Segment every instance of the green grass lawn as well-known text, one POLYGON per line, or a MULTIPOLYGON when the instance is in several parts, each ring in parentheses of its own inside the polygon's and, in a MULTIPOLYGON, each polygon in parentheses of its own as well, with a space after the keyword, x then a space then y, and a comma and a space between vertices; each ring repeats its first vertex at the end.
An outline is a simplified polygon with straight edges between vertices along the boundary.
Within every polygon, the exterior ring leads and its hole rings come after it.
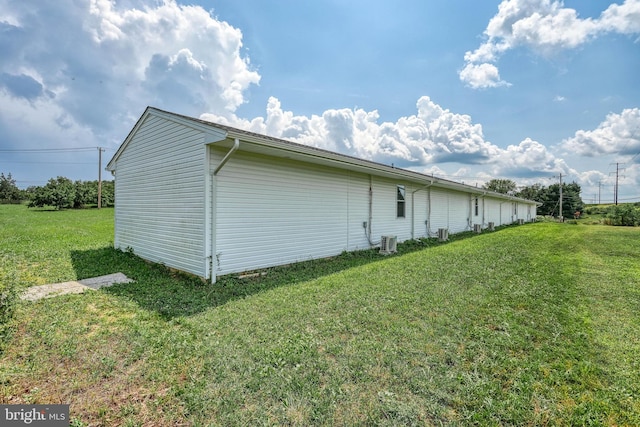
POLYGON ((70 403, 75 425, 598 425, 640 425, 640 229, 547 223, 504 228, 492 233, 460 236, 445 245, 430 241, 401 246, 402 255, 383 258, 369 251, 269 270, 267 276, 251 279, 224 278, 214 285, 143 262, 132 254, 112 250, 113 210, 43 212, 19 206, 0 206, 0 273, 22 286, 89 277, 121 271, 137 281, 90 293, 20 304, 15 317, 13 337, 0 357, 0 403, 70 403))

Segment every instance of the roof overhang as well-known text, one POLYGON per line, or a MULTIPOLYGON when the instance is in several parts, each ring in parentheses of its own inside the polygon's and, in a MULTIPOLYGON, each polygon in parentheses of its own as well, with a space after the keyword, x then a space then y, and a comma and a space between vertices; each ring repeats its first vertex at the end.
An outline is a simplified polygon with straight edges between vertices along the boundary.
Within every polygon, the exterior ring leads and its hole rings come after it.
POLYGON ((165 111, 152 107, 147 107, 120 147, 106 166, 107 170, 114 172, 117 160, 138 130, 150 115, 157 116, 203 132, 203 143, 217 146, 228 149, 232 147, 236 139, 240 141, 239 150, 265 155, 336 168, 428 186, 463 192, 478 196, 487 196, 508 201, 517 201, 529 204, 538 203, 528 200, 444 179, 434 176, 358 158, 281 139, 267 136, 165 111))

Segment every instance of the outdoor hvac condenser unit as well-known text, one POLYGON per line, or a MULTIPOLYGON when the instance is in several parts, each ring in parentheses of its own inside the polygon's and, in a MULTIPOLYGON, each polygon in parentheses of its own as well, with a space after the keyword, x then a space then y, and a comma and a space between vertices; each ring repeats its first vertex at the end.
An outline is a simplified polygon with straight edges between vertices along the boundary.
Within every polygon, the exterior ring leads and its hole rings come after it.
POLYGON ((480 224, 474 224, 474 233, 476 233, 478 234, 482 232, 482 225, 480 224))
POLYGON ((397 236, 387 236, 381 236, 380 250, 380 254, 388 255, 397 252, 397 236))
POLYGON ((490 222, 489 221, 488 226, 489 231, 494 231, 495 229, 495 224, 494 222, 490 222))
POLYGON ((519 225, 523 225, 525 222, 525 220, 523 219, 518 219, 518 223, 519 225))
POLYGON ((444 228, 439 228, 438 231, 438 239, 440 242, 447 241, 448 239, 448 229, 444 228))

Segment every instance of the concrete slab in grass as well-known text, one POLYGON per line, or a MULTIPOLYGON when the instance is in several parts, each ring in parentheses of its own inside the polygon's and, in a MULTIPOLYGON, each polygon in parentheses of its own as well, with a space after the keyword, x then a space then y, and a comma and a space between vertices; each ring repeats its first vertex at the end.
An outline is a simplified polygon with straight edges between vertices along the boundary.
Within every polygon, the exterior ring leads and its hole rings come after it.
POLYGON ((25 291, 21 297, 23 300, 34 301, 44 298, 48 298, 60 295, 78 293, 82 293, 88 290, 95 290, 118 283, 128 283, 134 281, 127 277, 122 273, 115 273, 109 275, 73 281, 51 284, 30 287, 25 291))

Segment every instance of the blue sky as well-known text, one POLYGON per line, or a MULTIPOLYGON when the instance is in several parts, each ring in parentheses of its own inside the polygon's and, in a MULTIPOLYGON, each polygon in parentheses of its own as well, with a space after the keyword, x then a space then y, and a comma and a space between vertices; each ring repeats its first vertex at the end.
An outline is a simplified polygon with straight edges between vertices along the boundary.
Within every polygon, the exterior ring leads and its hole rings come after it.
POLYGON ((21 187, 40 185, 58 175, 84 180, 97 179, 98 146, 104 147, 103 166, 108 161, 147 105, 452 179, 474 185, 495 178, 512 179, 521 185, 556 183, 559 175, 582 186, 584 202, 613 200, 616 164, 620 167, 619 200, 640 202, 640 0, 612 1, 557 1, 547 0, 461 1, 404 0, 400 2, 257 0, 234 1, 70 0, 0 0, 0 143, 0 172, 11 173, 21 187))

